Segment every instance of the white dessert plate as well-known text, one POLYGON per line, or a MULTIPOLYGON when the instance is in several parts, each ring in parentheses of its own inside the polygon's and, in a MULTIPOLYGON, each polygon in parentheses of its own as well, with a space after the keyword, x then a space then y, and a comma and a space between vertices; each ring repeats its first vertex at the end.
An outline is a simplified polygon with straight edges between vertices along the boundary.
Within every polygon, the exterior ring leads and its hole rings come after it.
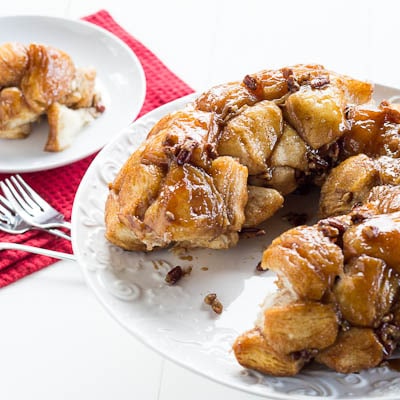
MULTIPOLYGON (((275 276, 272 272, 256 272, 256 265, 260 261, 263 249, 281 232, 291 227, 282 217, 290 211, 308 213, 311 223, 315 217, 318 195, 311 200, 309 196, 294 195, 288 199, 287 205, 273 218, 267 221, 265 236, 249 239, 242 239, 237 247, 227 250, 191 250, 184 255, 165 250, 155 251, 147 254, 139 252, 127 252, 108 243, 104 237, 104 206, 108 191, 107 183, 112 181, 123 163, 144 139, 150 128, 165 114, 178 109, 191 99, 192 95, 168 104, 145 115, 125 130, 101 151, 89 168, 78 190, 73 208, 72 223, 73 249, 88 284, 111 315, 135 337, 165 357, 188 369, 225 385, 270 399, 316 398, 333 399, 399 399, 400 374, 388 367, 375 368, 356 374, 342 375, 317 365, 308 366, 296 377, 276 378, 245 370, 236 361, 231 349, 232 343, 239 334, 252 327, 257 316, 260 304, 268 293, 273 293, 275 276), (176 285, 168 285, 164 280, 168 270, 177 265, 184 267, 192 266, 192 273, 183 277, 176 285), (216 293, 224 308, 222 314, 217 315, 203 301, 205 296, 211 292, 216 293)), ((400 90, 376 86, 376 98, 388 98, 400 94, 400 90)))
POLYGON ((33 16, 12 16, 0 17, 0 44, 11 41, 27 44, 34 42, 54 46, 68 53, 72 58, 77 67, 94 67, 97 72, 97 79, 96 83, 101 94, 106 110, 100 117, 82 129, 71 147, 63 151, 55 153, 50 153, 43 150, 47 138, 48 128, 46 121, 35 124, 32 132, 28 138, 20 140, 12 140, 0 139, 0 172, 31 172, 54 168, 74 162, 96 152, 115 137, 122 129, 130 124, 137 116, 143 104, 146 90, 146 83, 143 69, 138 59, 131 49, 118 38, 107 31, 88 22, 54 17, 33 16))

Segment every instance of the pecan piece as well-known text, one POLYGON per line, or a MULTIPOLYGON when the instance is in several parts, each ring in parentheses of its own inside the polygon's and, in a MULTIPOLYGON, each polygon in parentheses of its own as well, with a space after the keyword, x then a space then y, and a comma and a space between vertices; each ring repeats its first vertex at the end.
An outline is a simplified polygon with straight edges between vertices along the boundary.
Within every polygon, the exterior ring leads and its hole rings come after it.
POLYGON ((328 76, 320 76, 312 79, 310 83, 311 88, 315 89, 319 89, 329 84, 330 82, 330 80, 328 76))
POLYGON ((168 284, 173 285, 177 283, 182 277, 183 275, 183 271, 181 267, 179 266, 177 266, 173 268, 166 274, 165 280, 168 284))
POLYGON ((213 311, 217 314, 221 314, 223 310, 223 306, 222 304, 217 297, 216 293, 209 293, 209 294, 205 296, 204 301, 205 304, 210 305, 213 311))
POLYGON ((257 85, 257 80, 251 76, 250 75, 246 75, 243 80, 243 82, 246 86, 249 89, 253 91, 257 90, 258 84, 257 85))

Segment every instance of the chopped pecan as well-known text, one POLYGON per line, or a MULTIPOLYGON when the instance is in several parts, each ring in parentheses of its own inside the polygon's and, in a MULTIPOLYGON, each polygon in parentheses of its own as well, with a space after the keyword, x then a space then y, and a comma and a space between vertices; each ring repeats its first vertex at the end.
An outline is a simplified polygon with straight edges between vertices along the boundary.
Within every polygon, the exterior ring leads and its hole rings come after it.
POLYGON ((318 224, 319 227, 326 226, 330 226, 338 230, 339 234, 341 234, 341 235, 347 230, 349 226, 342 220, 338 218, 333 217, 329 217, 327 218, 319 221, 318 224))
POLYGON ((183 271, 181 267, 179 266, 177 266, 173 268, 166 274, 165 280, 168 284, 173 285, 177 283, 182 277, 183 275, 183 271))
POLYGON ((311 88, 315 89, 319 89, 329 84, 330 82, 330 80, 328 76, 320 76, 312 79, 310 83, 311 88))
POLYGON ((217 296, 216 293, 210 293, 206 295, 204 299, 204 303, 208 305, 212 305, 212 303, 216 300, 217 296))
POLYGON ((383 323, 376 331, 377 336, 383 345, 385 349, 387 356, 390 356, 396 348, 400 342, 400 327, 389 323, 383 323))
POLYGON ((218 314, 221 314, 223 310, 223 306, 222 304, 217 297, 218 296, 214 293, 209 293, 209 294, 205 296, 204 301, 205 304, 210 305, 213 311, 218 314))
POLYGON ((296 79, 293 75, 289 75, 287 79, 287 83, 289 92, 292 93, 296 92, 300 89, 300 85, 296 79))
POLYGON ((181 146, 177 146, 175 147, 175 151, 176 161, 178 165, 183 165, 186 163, 188 163, 191 157, 193 152, 199 145, 199 143, 193 140, 186 140, 181 146))
POLYGON ((309 150, 307 153, 308 165, 311 171, 317 175, 321 175, 327 171, 330 166, 329 162, 322 157, 317 152, 313 150, 309 150))
POLYGON ((290 76, 293 76, 293 70, 290 68, 284 67, 286 68, 282 68, 281 71, 284 78, 285 79, 286 79, 290 76))
POLYGON ((246 75, 243 80, 243 82, 249 90, 255 91, 257 89, 258 85, 257 80, 253 77, 249 75, 246 75))
POLYGON ((223 306, 221 302, 217 299, 211 305, 213 311, 217 314, 221 314, 223 310, 223 306))
POLYGON ((216 159, 218 156, 217 150, 216 149, 216 145, 213 143, 207 143, 205 146, 205 150, 208 158, 214 160, 212 159, 216 159))

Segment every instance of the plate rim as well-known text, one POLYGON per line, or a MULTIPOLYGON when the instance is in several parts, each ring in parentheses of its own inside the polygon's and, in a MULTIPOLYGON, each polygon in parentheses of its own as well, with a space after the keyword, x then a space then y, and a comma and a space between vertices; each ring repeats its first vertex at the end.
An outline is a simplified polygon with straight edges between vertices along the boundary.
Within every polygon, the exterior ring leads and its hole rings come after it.
MULTIPOLYGON (((95 24, 85 20, 59 16, 55 16, 46 14, 37 14, 25 13, 23 14, 8 14, 0 16, 0 23, 5 20, 9 21, 26 19, 30 20, 34 19, 40 22, 41 20, 52 21, 59 21, 72 26, 79 26, 93 32, 97 32, 106 37, 112 42, 116 43, 126 54, 131 60, 136 70, 135 73, 140 84, 138 86, 139 90, 134 94, 137 101, 136 107, 132 107, 132 112, 127 114, 125 126, 119 128, 119 130, 123 129, 130 125, 138 116, 144 104, 147 91, 147 84, 146 77, 143 66, 139 58, 136 54, 134 50, 129 47, 125 42, 116 35, 104 28, 95 24)), ((16 168, 14 164, 10 167, 0 164, 0 173, 26 173, 37 172, 54 169, 72 164, 92 155, 98 152, 110 142, 110 139, 106 142, 75 155, 75 153, 68 157, 60 160, 48 160, 46 163, 37 165, 26 165, 16 168)), ((47 154, 43 149, 43 155, 47 154)))

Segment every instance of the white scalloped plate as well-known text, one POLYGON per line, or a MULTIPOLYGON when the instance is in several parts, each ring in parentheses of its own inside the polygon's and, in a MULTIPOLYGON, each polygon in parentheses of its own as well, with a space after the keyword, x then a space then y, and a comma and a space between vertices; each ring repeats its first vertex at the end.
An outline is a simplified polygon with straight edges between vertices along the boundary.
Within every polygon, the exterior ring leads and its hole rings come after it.
POLYGON ((43 150, 47 138, 48 128, 46 121, 35 124, 32 132, 27 139, 19 140, 12 140, 0 139, 0 172, 31 172, 54 168, 74 162, 94 153, 100 149, 136 118, 143 104, 146 90, 146 83, 143 69, 138 59, 131 49, 121 40, 104 29, 85 21, 65 19, 63 17, 33 16, 12 16, 0 17, 0 44, 11 41, 15 41, 27 44, 34 42, 50 45, 69 53, 77 67, 94 67, 97 72, 96 82, 107 110, 97 119, 82 129, 70 148, 60 152, 52 153, 43 150))
MULTIPOLYGON (((111 315, 139 340, 169 359, 193 371, 223 384, 251 393, 266 396, 271 399, 291 399, 295 396, 308 398, 363 399, 399 399, 400 374, 386 367, 373 369, 356 374, 342 375, 316 365, 306 368, 298 376, 290 378, 275 378, 244 370, 236 361, 230 349, 233 342, 238 335, 252 326, 258 312, 258 306, 267 294, 274 291, 274 276, 271 272, 257 273, 255 269, 263 250, 273 238, 290 226, 280 218, 290 210, 312 213, 317 203, 306 196, 292 196, 284 210, 268 222, 267 235, 262 237, 242 240, 236 248, 218 251, 206 250, 194 250, 189 252, 192 260, 184 259, 166 250, 157 251, 147 254, 136 252, 126 252, 108 243, 104 237, 104 205, 108 192, 107 183, 112 181, 122 164, 144 139, 148 131, 163 115, 179 108, 193 97, 189 96, 166 105, 144 116, 125 130, 111 143, 104 148, 91 165, 78 190, 73 208, 72 225, 73 248, 88 284, 111 315), (173 286, 167 285, 164 280, 166 273, 175 265, 193 266, 192 273, 173 286), (219 316, 212 312, 203 302, 205 295, 211 292, 216 292, 224 307, 224 312, 219 316)), ((400 94, 399 90, 377 86, 377 97, 386 98, 400 94)))

